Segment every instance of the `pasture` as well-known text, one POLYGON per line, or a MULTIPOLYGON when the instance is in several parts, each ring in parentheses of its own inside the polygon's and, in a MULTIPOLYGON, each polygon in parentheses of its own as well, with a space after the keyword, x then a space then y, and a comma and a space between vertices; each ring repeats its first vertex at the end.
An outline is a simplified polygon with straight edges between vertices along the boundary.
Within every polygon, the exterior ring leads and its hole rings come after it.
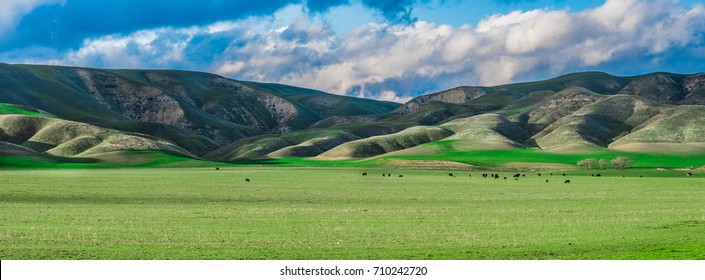
POLYGON ((695 176, 685 177, 681 171, 612 170, 603 172, 599 179, 585 171, 554 171, 553 177, 544 171, 540 177, 534 171, 515 181, 510 172, 499 172, 500 179, 482 178, 482 172, 452 171, 454 178, 445 171, 387 169, 380 167, 257 167, 221 165, 218 171, 211 167, 30 170, 0 170, 0 259, 705 259, 705 175, 702 170, 693 171, 695 176))

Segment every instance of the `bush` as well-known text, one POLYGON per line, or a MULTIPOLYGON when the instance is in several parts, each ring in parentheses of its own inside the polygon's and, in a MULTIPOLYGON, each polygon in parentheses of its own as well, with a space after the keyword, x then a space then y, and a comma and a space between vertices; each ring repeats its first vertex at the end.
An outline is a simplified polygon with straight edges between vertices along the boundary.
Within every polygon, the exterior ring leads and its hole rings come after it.
POLYGON ((581 167, 584 167, 588 169, 592 169, 593 167, 597 162, 597 160, 593 158, 589 158, 577 162, 577 165, 581 167))
POLYGON ((626 166, 634 164, 633 163, 633 161, 628 157, 618 157, 612 160, 611 159, 611 164, 616 168, 624 169, 626 166))

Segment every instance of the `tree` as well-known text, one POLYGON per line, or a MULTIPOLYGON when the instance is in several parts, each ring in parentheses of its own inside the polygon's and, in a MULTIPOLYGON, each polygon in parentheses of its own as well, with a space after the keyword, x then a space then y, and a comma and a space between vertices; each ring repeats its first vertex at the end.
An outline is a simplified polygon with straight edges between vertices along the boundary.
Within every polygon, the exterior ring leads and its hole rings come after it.
POLYGON ((633 163, 633 161, 628 157, 618 157, 612 160, 611 159, 611 164, 617 168, 623 169, 628 165, 632 165, 633 163))
POLYGON ((577 162, 577 165, 581 167, 584 167, 588 169, 592 169, 592 167, 596 164, 597 160, 593 158, 589 158, 587 159, 581 160, 577 162))
POLYGON ((602 169, 609 164, 607 160, 603 159, 601 159, 596 163, 599 165, 600 169, 602 169))

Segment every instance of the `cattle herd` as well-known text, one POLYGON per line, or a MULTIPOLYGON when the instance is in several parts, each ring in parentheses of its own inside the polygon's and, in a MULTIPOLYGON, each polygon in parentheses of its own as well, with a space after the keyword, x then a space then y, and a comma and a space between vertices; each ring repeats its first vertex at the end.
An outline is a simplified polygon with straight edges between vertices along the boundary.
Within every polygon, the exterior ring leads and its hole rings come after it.
MULTIPOLYGON (((499 179, 501 177, 505 180, 507 180, 507 176, 501 176, 497 173, 483 173, 481 177, 486 178, 490 177, 495 179, 499 179)), ((514 180, 519 180, 519 178, 526 177, 526 174, 520 173, 516 173, 512 176, 514 180)), ((381 175, 384 177, 392 177, 392 174, 388 173, 382 173, 381 175)), ((603 175, 599 174, 592 174, 592 177, 600 177, 603 175)), ((448 173, 449 178, 450 177, 457 177, 452 173, 448 173)), ((368 172, 364 172, 363 171, 362 176, 368 176, 368 172)), ((564 183, 567 184, 571 183, 571 180, 565 180, 564 183)), ((537 176, 540 177, 542 176, 541 173, 537 173, 537 176)), ((404 175, 399 174, 398 177, 403 177, 404 175)), ((564 173, 562 173, 562 176, 568 176, 564 173)), ((545 180, 545 182, 549 183, 549 180, 545 180)), ((550 176, 553 176, 553 173, 550 173, 550 176)), ((472 177, 471 173, 468 177, 472 177)), ((639 176, 642 177, 644 176, 639 176)))
MULTIPOLYGON (((507 180, 507 176, 500 176, 498 173, 483 173, 481 178, 486 178, 490 177, 495 179, 499 179, 501 177, 505 180, 507 180)), ((522 173, 516 173, 511 176, 514 180, 518 180, 523 177, 526 177, 526 174, 522 173)), ((392 177, 392 173, 382 173, 381 175, 384 177, 392 177)), ((592 177, 601 177, 603 176, 599 173, 595 174, 591 174, 592 177)), ((684 175, 689 177, 694 175, 690 172, 689 172, 684 174, 684 175)), ((448 177, 457 177, 452 173, 448 173, 448 177)), ((564 181, 564 184, 568 184, 572 181, 568 179, 564 181)), ((368 172, 363 172, 361 176, 368 176, 368 172)), ((246 177, 245 182, 250 182, 250 179, 246 177)), ((396 176, 399 177, 404 177, 403 173, 396 176)), ((539 177, 543 175, 540 173, 535 174, 539 177)), ((220 170, 220 167, 215 167, 215 170, 220 170)), ((562 173, 561 176, 567 176, 566 173, 562 173)), ((549 173, 549 176, 553 176, 553 173, 549 173)), ((548 179, 544 181, 547 183, 550 181, 548 179)), ((468 177, 472 177, 471 173, 468 177)), ((639 177, 643 177, 643 175, 639 175, 639 177)))

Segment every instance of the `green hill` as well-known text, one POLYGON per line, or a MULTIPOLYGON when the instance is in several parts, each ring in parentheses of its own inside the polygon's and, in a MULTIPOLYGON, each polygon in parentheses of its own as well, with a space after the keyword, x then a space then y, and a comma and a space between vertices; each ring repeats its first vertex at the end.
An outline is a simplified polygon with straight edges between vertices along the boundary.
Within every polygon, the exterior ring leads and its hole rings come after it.
POLYGON ((418 97, 402 104, 335 95, 315 90, 285 85, 240 81, 200 72, 160 70, 120 70, 34 65, 0 64, 0 155, 31 158, 48 162, 87 161, 110 162, 135 162, 174 161, 191 158, 228 162, 245 162, 252 160, 274 161, 289 158, 344 159, 398 157, 438 158, 448 155, 458 158, 480 151, 535 149, 553 153, 582 151, 592 154, 598 147, 622 151, 666 149, 683 153, 698 152, 704 148, 705 73, 687 75, 667 73, 654 73, 630 77, 620 77, 598 72, 573 73, 547 80, 490 87, 462 86, 418 97))

